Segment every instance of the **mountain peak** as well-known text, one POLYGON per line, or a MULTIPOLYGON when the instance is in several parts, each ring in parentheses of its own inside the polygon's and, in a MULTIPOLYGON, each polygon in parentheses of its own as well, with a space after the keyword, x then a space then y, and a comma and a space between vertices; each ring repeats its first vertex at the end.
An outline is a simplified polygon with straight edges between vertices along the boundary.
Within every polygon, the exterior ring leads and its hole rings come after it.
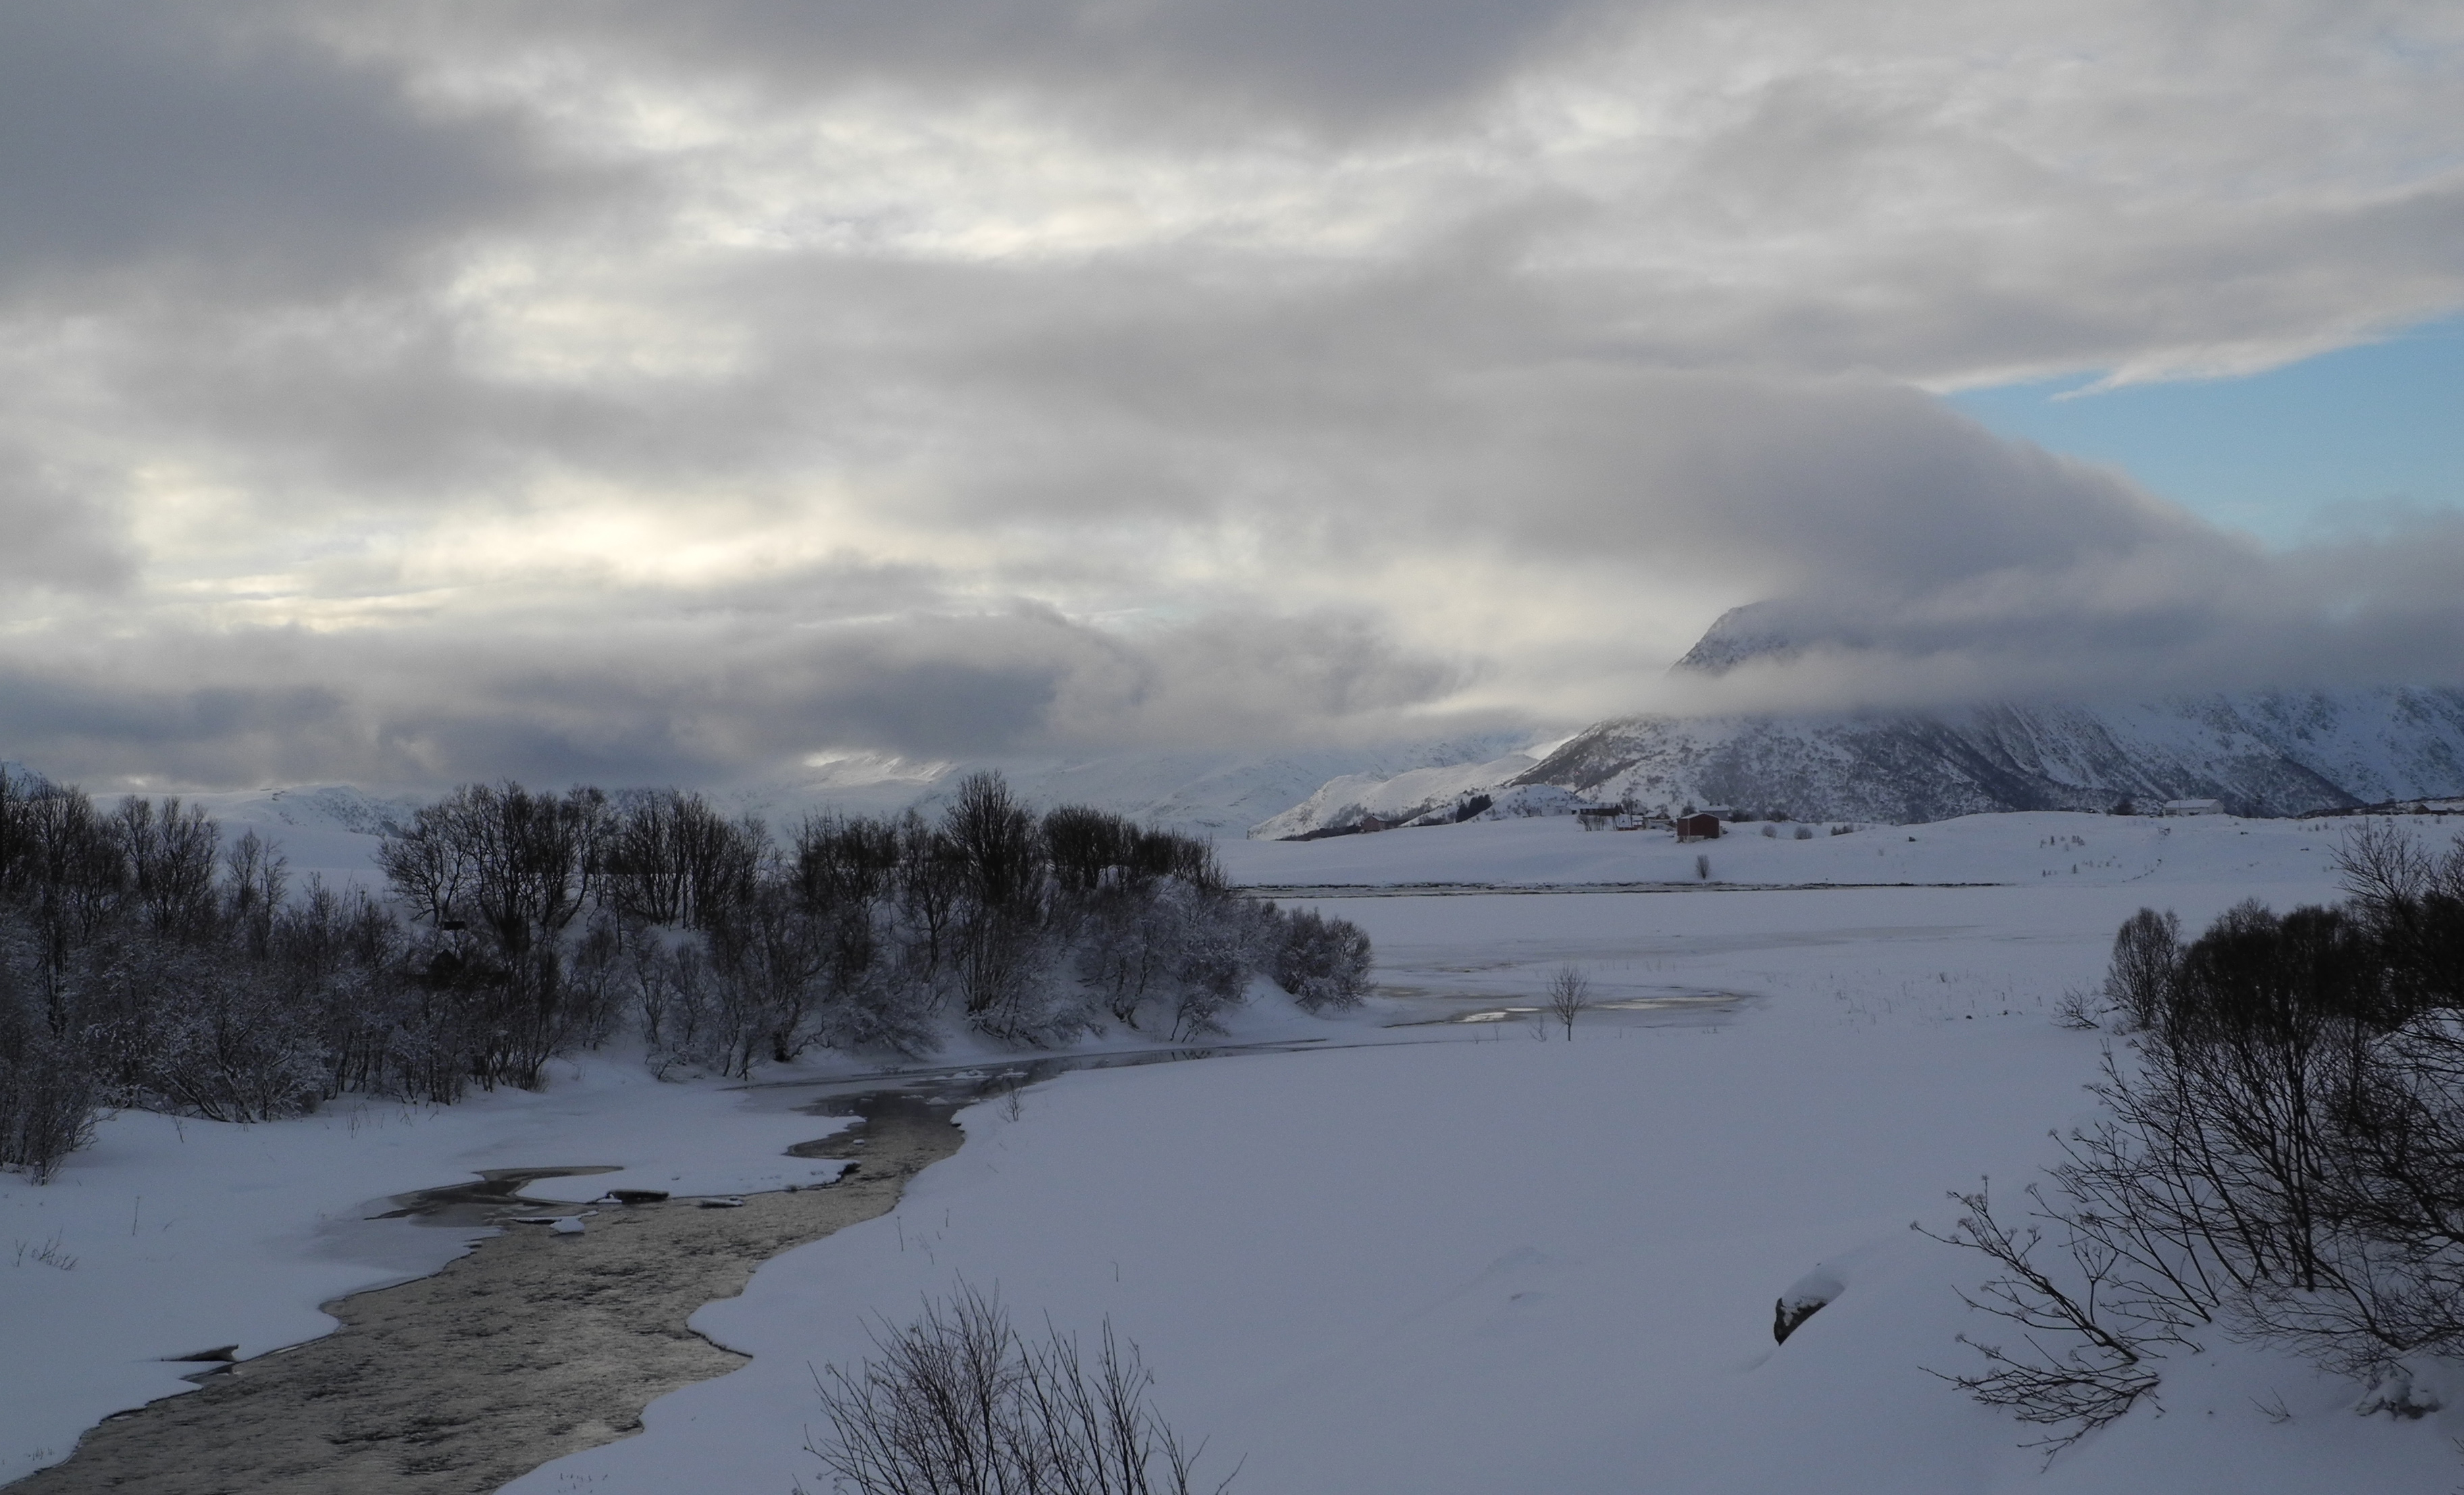
POLYGON ((1785 628, 1772 603, 1760 602, 1730 608, 1719 617, 1689 650, 1672 668, 1672 671, 1686 671, 1715 675, 1723 674, 1742 664, 1757 659, 1785 660, 1799 652, 1800 647, 1785 628))

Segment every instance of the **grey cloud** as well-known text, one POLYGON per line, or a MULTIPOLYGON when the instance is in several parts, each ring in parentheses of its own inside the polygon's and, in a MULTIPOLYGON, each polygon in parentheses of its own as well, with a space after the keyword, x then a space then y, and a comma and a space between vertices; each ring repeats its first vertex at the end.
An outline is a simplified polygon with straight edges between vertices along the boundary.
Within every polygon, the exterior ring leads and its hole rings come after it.
POLYGON ((343 778, 375 784, 426 785, 509 774, 548 780, 710 782, 759 772, 814 751, 856 749, 939 758, 1202 741, 1215 746, 1324 737, 1330 715, 1383 723, 1430 701, 1455 680, 1443 666, 1397 648, 1357 617, 1253 618, 1217 614, 1131 636, 1090 627, 1030 603, 977 613, 913 611, 887 618, 831 620, 827 604, 792 615, 635 593, 589 627, 561 620, 507 618, 492 628, 463 618, 362 632, 153 627, 137 637, 23 649, 0 667, 0 719, 10 724, 10 755, 59 777, 106 781, 145 777, 209 787, 343 778))
POLYGON ((119 516, 90 494, 87 485, 51 470, 26 452, 0 447, 0 583, 14 587, 93 591, 121 588, 135 576, 136 559, 119 516))
MULTIPOLYGON (((964 263, 866 250, 770 253, 608 288, 677 319, 742 333, 751 356, 721 378, 586 372, 561 378, 479 372, 462 314, 431 301, 432 286, 268 329, 251 307, 176 304, 130 313, 102 376, 137 427, 224 451, 253 492, 383 502, 443 487, 517 487, 561 466, 646 485, 714 475, 764 479, 903 463, 960 424, 974 445, 1013 451, 1000 502, 1041 477, 1032 509, 1207 505, 1218 454, 1192 445, 1158 462, 1158 442, 1204 435, 1185 407, 1206 403, 1219 423, 1241 411, 1309 444, 1286 450, 1303 467, 1348 457, 1337 421, 1410 433, 1413 405, 1435 374, 1473 378, 1566 358, 1794 374, 1871 368, 1907 379, 2124 362, 2146 347, 2278 345, 2464 297, 2453 185, 2147 209, 2083 174, 2067 177, 1988 131, 1958 126, 1845 67, 1784 74, 1698 151, 1679 190, 1618 204, 1531 180, 1501 187, 1470 222, 1346 267, 1166 246, 1082 259, 964 263), (1569 245, 1670 236, 1760 244, 1830 233, 1858 248, 1780 277, 1538 268, 1569 245), (1920 232, 1863 243, 1856 215, 1914 181, 1985 205, 1972 223, 1955 206, 1919 220, 1920 232), (2021 204, 2046 230, 2012 236, 2006 222, 2021 204)), ((638 67, 819 66, 931 78, 954 57, 1062 80, 1077 66, 1130 76, 1085 37, 1108 28, 1159 48, 1183 29, 1233 24, 1210 6, 1107 9, 996 4, 956 17, 906 8, 749 5, 560 13, 495 8, 426 8, 437 56, 469 60, 508 28, 540 45, 639 40, 638 67)), ((1322 17, 1369 54, 1451 48, 1510 70, 1529 8, 1465 5, 1410 26, 1338 7, 1322 17)), ((646 188, 599 231, 664 243, 659 192, 646 188)), ((1243 78, 1247 52, 1210 45, 1190 52, 1209 72, 1243 78)), ((1265 27, 1281 48, 1339 57, 1304 30, 1265 27)), ((1771 7, 1766 18, 1836 24, 1821 7, 1771 7)), ((484 141, 468 153, 482 177, 508 152, 484 141)), ((927 496, 968 507, 968 474, 927 496)), ((1299 66, 1260 42, 1257 69, 1299 66)))
POLYGON ((399 75, 374 64, 344 61, 275 24, 260 7, 150 6, 124 0, 71 5, 12 5, 0 10, 0 283, 137 267, 211 272, 288 295, 336 287, 480 222, 528 214, 556 187, 525 128, 511 116, 449 118, 411 106, 399 75))
POLYGON ((319 685, 178 685, 131 679, 135 671, 120 670, 107 676, 13 660, 0 667, 0 718, 9 724, 11 756, 60 778, 106 775, 134 780, 164 776, 231 786, 316 776, 320 766, 372 766, 344 721, 337 693, 319 685))
MULTIPOLYGON (((1020 93, 1149 137, 1293 124, 1343 132, 1456 105, 1497 86, 1536 54, 1577 35, 1606 6, 1583 0, 970 0, 930 7, 760 0, 716 0, 690 7, 642 3, 605 4, 582 14, 468 5, 429 7, 424 18, 429 37, 483 35, 559 49, 591 46, 654 71, 672 67, 760 80, 787 96, 877 84, 945 98, 1020 93)), ((374 17, 377 28, 401 25, 400 18, 374 17)))
MULTIPOLYGON (((1868 661, 1874 691, 1971 690, 1995 671, 2014 688, 2180 681, 2203 671, 2269 668, 2332 675, 2357 667, 2365 636, 2326 625, 2363 573, 2306 579, 2106 473, 2002 440, 1893 381, 1672 369, 1604 354, 1576 328, 1576 311, 1471 251, 1453 258, 1198 298, 1179 276, 1144 263, 992 270, 797 259, 713 304, 762 330, 744 367, 720 380, 543 389, 498 385, 455 364, 446 341, 392 364, 274 361, 218 383, 208 338, 158 404, 210 431, 242 431, 252 472, 292 474, 303 505, 337 488, 362 504, 567 469, 647 491, 708 480, 788 489, 806 476, 842 476, 902 522, 1003 537, 984 582, 1152 606, 1162 601, 1142 539, 1255 532, 1265 570, 1199 601, 1241 619, 1237 631, 1186 627, 1133 645, 1030 612, 997 626, 952 622, 935 583, 839 583, 902 621, 797 657, 740 635, 694 646, 702 658, 759 661, 688 689, 651 639, 638 660, 577 653, 558 641, 569 619, 627 617, 625 595, 545 597, 540 619, 488 646, 519 686, 413 693, 386 731, 405 763, 473 763, 487 755, 714 769, 822 740, 940 755, 1107 733, 1184 741, 1211 730, 1326 732, 1365 715, 1438 700, 1483 671, 1545 677, 1595 670, 1621 646, 1577 633, 1553 656, 1427 659, 1405 644, 1409 616, 1279 623, 1270 576, 1309 580, 1463 552, 1572 580, 1561 599, 1647 590, 1674 569, 1744 595, 1785 598, 1808 634, 1868 661), (852 355, 848 322, 897 328, 852 355)), ((2365 641, 2386 669, 2444 671, 2445 604, 2420 586, 2365 641)), ((723 589, 695 606, 797 617, 792 581, 723 589)))

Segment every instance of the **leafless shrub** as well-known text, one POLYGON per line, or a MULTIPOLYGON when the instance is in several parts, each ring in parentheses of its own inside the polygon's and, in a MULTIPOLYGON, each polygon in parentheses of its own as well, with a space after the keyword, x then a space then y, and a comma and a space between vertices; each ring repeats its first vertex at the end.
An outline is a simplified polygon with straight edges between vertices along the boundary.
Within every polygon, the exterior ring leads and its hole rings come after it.
POLYGON ((1960 1342, 1977 1350, 1987 1364, 1982 1373, 1960 1374, 1929 1372, 1963 1388, 1984 1404, 2010 1409, 2021 1421, 2052 1430, 2028 1445, 2046 1448, 2048 1459, 2088 1433, 2121 1417, 2156 1389, 2160 1376, 2147 1363, 2149 1333, 2116 1321, 2103 1297, 2122 1259, 2102 1242, 2075 1228, 2075 1222, 2043 1208, 2039 1191, 2029 1190, 2039 1206, 2034 1218, 2066 1227, 2058 1253, 2069 1260, 2061 1281, 2035 1258, 2045 1240, 2040 1224, 2013 1229, 1993 1217, 1986 1185, 1975 1192, 1951 1196, 1966 1211, 1948 1235, 1928 1237, 1983 1253, 2005 1273, 1986 1283, 1973 1297, 1962 1295, 1970 1308, 1999 1317, 2018 1329, 2020 1340, 2012 1348, 1960 1336, 1960 1342))
POLYGON ((91 1139, 95 1123, 94 1084, 80 1057, 31 1028, 19 1015, 0 1011, 0 1165, 22 1168, 38 1183, 48 1182, 63 1159, 91 1139))
POLYGON ((2464 848, 2435 859, 2382 827, 2363 826, 2345 844, 2346 904, 2277 914, 2254 901, 2229 911, 2187 946, 2172 916, 2143 909, 2119 932, 2104 993, 2137 1031, 2129 1051, 2106 1053, 2101 1122, 2068 1135, 2025 1230, 2004 1229, 1979 1194, 1958 1197, 1969 1212, 1946 1240, 1988 1254, 2003 1270, 1975 1303, 2026 1330, 2021 1349, 1983 1346, 1985 1372, 1952 1378, 1982 1399, 2062 1431, 2048 1440, 2056 1448, 2122 1413, 2155 1386, 2155 1359, 2207 1328, 2288 1349, 2324 1368, 2379 1385, 2405 1382, 2407 1357, 2464 1352, 2464 848), (2054 1272, 2035 1259, 2048 1233, 2060 1243, 2054 1272))
POLYGON ((1575 1020, 1594 1005, 1592 984, 1586 973, 1577 966, 1569 963, 1558 966, 1551 975, 1546 1000, 1548 1011, 1562 1025, 1567 1041, 1572 1042, 1575 1020))
POLYGON ((2101 1021, 2109 1010, 2095 994, 2076 987, 2065 991, 2055 1002, 2054 1015, 2057 1025, 2078 1031, 2095 1030, 2101 1025, 2101 1021))
MULTIPOLYGON (((832 1425, 831 1437, 808 1447, 839 1485, 866 1495, 1188 1495, 1201 1448, 1186 1449, 1147 1400, 1154 1378, 1133 1344, 1120 1342, 1107 1320, 1091 1362, 1074 1338, 1047 1326, 1045 1339, 1030 1343, 1016 1333, 999 1298, 964 1286, 948 1301, 927 1299, 921 1318, 902 1329, 881 1321, 872 1331, 874 1353, 853 1374, 833 1365, 816 1375, 816 1388, 832 1425)), ((1229 1474, 1212 1488, 1219 1495, 1233 1483, 1229 1474)))

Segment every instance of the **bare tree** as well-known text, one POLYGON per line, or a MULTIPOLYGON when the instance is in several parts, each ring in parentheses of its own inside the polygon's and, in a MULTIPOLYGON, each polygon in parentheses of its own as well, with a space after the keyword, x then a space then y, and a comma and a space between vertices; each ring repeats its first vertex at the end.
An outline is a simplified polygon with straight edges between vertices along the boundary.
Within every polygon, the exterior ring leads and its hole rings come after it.
MULTIPOLYGON (((839 1482, 866 1495, 1189 1495, 1198 1450, 1186 1449, 1146 1400, 1154 1378, 1134 1345, 1123 1345, 1107 1320, 1091 1364, 1075 1339, 1050 1328, 1040 1344, 1021 1339, 999 1298, 963 1286, 948 1303, 928 1300, 921 1319, 901 1329, 882 1322, 871 1334, 876 1353, 855 1374, 833 1365, 815 1378, 834 1434, 818 1446, 806 1444, 839 1482)), ((1229 1475, 1213 1488, 1220 1495, 1233 1483, 1229 1475)))
POLYGON ((1551 975, 1547 996, 1548 1012, 1563 1025, 1567 1041, 1572 1042, 1575 1019, 1595 1004, 1589 977, 1577 966, 1569 963, 1558 966, 1551 975))
POLYGON ((2177 975, 2182 954, 2179 919, 2173 912, 2143 908, 2122 926, 2115 938, 2104 994, 2111 1006, 2123 1015, 2128 1027, 2145 1030, 2159 1022, 2171 999, 2170 984, 2177 975))

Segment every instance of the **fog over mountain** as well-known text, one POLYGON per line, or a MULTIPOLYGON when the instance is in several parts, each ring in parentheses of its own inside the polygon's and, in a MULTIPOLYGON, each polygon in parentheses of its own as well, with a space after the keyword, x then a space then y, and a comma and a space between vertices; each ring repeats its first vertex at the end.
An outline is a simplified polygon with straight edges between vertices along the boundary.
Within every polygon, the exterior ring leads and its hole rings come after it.
POLYGON ((2464 663, 2464 517, 2437 505, 2383 506, 2292 550, 2267 550, 2106 470, 1991 434, 1938 394, 2057 373, 2114 383, 2231 377, 2389 335, 2464 305, 2464 12, 2437 4, 1856 6, 1834 0, 1106 5, 985 0, 940 8, 721 3, 558 8, 266 0, 167 9, 100 1, 0 11, 0 752, 99 789, 353 782, 392 789, 474 779, 790 785, 851 761, 1079 763, 1146 753, 1390 771, 1385 750, 1642 712, 1730 716, 2455 682, 2464 663), (1712 618, 1761 601, 1801 649, 1721 672, 1666 671, 1712 618))
MULTIPOLYGON (((1633 715, 1599 721, 1538 755, 1396 775, 1355 774, 1330 780, 1308 799, 1253 828, 1255 837, 1295 837, 1362 825, 1444 822, 1470 810, 1494 816, 1564 812, 1575 803, 1629 804, 1664 813, 1709 805, 1802 819, 1906 824, 1999 811, 2152 809, 2170 800, 2215 799, 2234 813, 2283 816, 2406 800, 2464 796, 2464 688, 2364 686, 2328 690, 2210 693, 2137 700, 1987 702, 1908 710, 1790 715, 1633 715)), ((1675 666, 1675 674, 1718 676, 1759 665, 1789 665, 1815 652, 1786 631, 1783 609, 1748 605, 1726 614, 1675 666)))

